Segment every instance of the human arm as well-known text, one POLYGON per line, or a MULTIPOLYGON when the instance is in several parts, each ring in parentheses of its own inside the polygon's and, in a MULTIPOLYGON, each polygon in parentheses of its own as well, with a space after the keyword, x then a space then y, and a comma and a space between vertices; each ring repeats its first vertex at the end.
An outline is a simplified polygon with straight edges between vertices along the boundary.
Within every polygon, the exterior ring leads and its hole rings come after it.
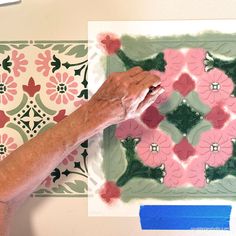
POLYGON ((26 143, 13 152, 6 158, 0 162, 0 202, 9 203, 17 202, 24 198, 34 191, 35 189, 50 173, 63 159, 81 143, 109 125, 118 123, 125 119, 135 116, 140 113, 150 105, 157 97, 160 91, 156 90, 152 93, 148 93, 150 86, 156 87, 159 83, 159 78, 147 72, 143 72, 141 68, 136 67, 127 72, 119 73, 113 73, 105 82, 93 97, 70 115, 52 128, 37 136, 26 143), (27 172, 24 170, 27 165, 27 172))

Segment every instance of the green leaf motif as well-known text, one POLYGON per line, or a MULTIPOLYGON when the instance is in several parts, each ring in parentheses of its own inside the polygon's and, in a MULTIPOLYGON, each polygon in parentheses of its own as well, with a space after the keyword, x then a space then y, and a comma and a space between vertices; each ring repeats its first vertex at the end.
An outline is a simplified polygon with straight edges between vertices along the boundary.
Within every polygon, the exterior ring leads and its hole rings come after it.
POLYGON ((196 110, 204 114, 208 113, 211 109, 208 105, 204 104, 200 99, 198 94, 194 91, 190 92, 186 98, 188 104, 190 105, 196 110))
POLYGON ((29 44, 23 44, 15 45, 17 44, 12 44, 11 47, 17 49, 23 49, 29 46, 29 44))
POLYGON ((78 45, 73 47, 65 54, 68 55, 76 55, 74 56, 78 58, 86 56, 88 51, 88 47, 85 45, 78 45))
POLYGON ((0 45, 0 53, 3 54, 7 51, 11 50, 10 49, 10 47, 6 45, 0 45))
POLYGON ((40 49, 45 49, 50 47, 54 44, 34 44, 34 46, 40 49))
POLYGON ((127 163, 125 159, 125 152, 119 140, 117 140, 115 136, 115 132, 116 126, 110 126, 104 130, 103 137, 103 159, 102 168, 105 175, 106 180, 115 181, 120 177, 125 170, 126 168, 127 163))
POLYGON ((206 131, 210 129, 212 126, 212 125, 209 121, 205 120, 203 120, 199 123, 194 127, 193 127, 187 136, 187 138, 189 142, 190 143, 194 146, 196 146, 198 143, 200 139, 201 134, 206 131))
POLYGON ((88 99, 88 89, 83 89, 79 95, 76 97, 80 98, 84 97, 84 99, 88 99))
POLYGON ((7 73, 11 73, 11 68, 10 68, 12 64, 12 62, 10 60, 10 56, 8 55, 2 62, 2 68, 7 71, 9 72, 7 73))
POLYGON ((48 193, 46 194, 51 194, 52 192, 46 189, 40 189, 36 191, 35 190, 34 194, 43 194, 48 193))
POLYGON ((167 135, 171 136, 172 140, 176 143, 179 143, 183 137, 183 136, 179 130, 179 129, 176 128, 175 125, 172 124, 166 120, 162 121, 159 125, 160 129, 166 133, 167 135))
POLYGON ((172 111, 176 108, 177 108, 180 103, 182 102, 182 98, 180 94, 177 92, 173 92, 171 96, 168 101, 163 104, 160 106, 159 111, 163 114, 165 114, 172 111))
POLYGON ((58 187, 54 187, 52 188, 53 192, 58 193, 72 193, 72 192, 68 190, 68 189, 61 185, 58 185, 58 187))
POLYGON ((52 49, 53 50, 59 52, 57 53, 62 53, 66 51, 71 45, 72 44, 66 44, 68 45, 64 44, 57 44, 53 46, 52 49))
POLYGON ((86 193, 88 191, 88 187, 86 182, 79 180, 75 180, 73 184, 73 182, 65 182, 66 185, 72 190, 77 193, 86 193))

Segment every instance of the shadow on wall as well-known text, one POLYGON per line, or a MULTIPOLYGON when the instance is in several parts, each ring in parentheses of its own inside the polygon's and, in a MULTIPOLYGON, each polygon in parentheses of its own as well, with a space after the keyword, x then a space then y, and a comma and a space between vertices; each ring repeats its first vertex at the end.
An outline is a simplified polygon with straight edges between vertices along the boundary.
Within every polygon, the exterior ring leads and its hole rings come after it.
POLYGON ((25 236, 36 236, 36 233, 34 232, 33 225, 33 221, 34 215, 37 212, 38 208, 43 206, 47 199, 43 198, 31 198, 31 197, 26 199, 22 205, 17 209, 12 221, 10 233, 11 236, 20 236, 18 235, 25 236))

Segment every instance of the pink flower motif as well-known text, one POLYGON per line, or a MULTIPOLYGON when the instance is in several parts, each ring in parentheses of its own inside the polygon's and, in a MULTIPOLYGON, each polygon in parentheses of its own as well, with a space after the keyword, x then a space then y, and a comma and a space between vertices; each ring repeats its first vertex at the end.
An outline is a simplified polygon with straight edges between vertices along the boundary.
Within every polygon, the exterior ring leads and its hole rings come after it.
POLYGON ((225 164, 226 161, 231 157, 232 153, 232 145, 230 136, 226 134, 220 130, 213 129, 213 130, 206 131, 206 132, 202 134, 198 145, 196 148, 198 156, 204 160, 206 164, 211 165, 209 166, 217 167, 225 164))
POLYGON ((168 187, 177 187, 183 185, 184 183, 183 179, 184 175, 184 170, 182 166, 176 161, 171 159, 169 159, 169 160, 165 162, 165 169, 166 175, 164 178, 164 184, 168 187))
POLYGON ((75 80, 74 76, 68 76, 68 75, 65 71, 63 74, 59 73, 56 73, 56 75, 49 78, 50 82, 46 83, 47 88, 46 92, 49 96, 50 100, 54 101, 58 104, 62 104, 60 103, 66 104, 70 101, 73 101, 75 97, 78 93, 77 86, 78 88, 78 84, 75 80))
POLYGON ((166 69, 164 73, 165 73, 166 77, 170 77, 172 78, 176 76, 180 73, 183 66, 184 66, 185 60, 184 55, 180 51, 172 49, 168 49, 164 50, 164 58, 167 63, 167 64, 165 68, 166 69))
POLYGON ((10 119, 5 113, 4 111, 0 110, 0 128, 3 128, 5 125, 10 119))
POLYGON ((230 115, 227 113, 225 111, 222 107, 218 105, 218 106, 213 107, 211 111, 205 116, 205 119, 210 120, 213 125, 213 127, 217 129, 221 129, 224 125, 227 120, 229 119, 230 115))
POLYGON ((41 184, 48 188, 50 188, 52 184, 52 177, 50 176, 48 176, 41 184))
POLYGON ((187 96, 189 92, 191 92, 195 87, 195 83, 192 79, 187 73, 183 73, 183 75, 182 73, 178 80, 174 82, 173 87, 176 91, 181 92, 179 93, 183 95, 181 96, 187 96))
POLYGON ((225 131, 226 134, 230 136, 230 138, 235 139, 236 137, 236 120, 232 120, 234 121, 231 121, 227 127, 226 127, 224 131, 225 131))
POLYGON ((119 38, 115 34, 111 33, 105 33, 98 35, 98 41, 100 46, 104 51, 106 54, 110 55, 114 54, 119 50, 121 46, 121 42, 119 38))
POLYGON ((162 164, 168 159, 172 157, 172 143, 170 137, 164 134, 160 131, 152 130, 153 131, 145 132, 141 138, 141 140, 137 145, 137 151, 138 155, 143 163, 148 166, 152 167, 156 167, 161 165, 162 164))
POLYGON ((174 78, 180 73, 182 68, 183 68, 185 61, 184 56, 180 51, 172 49, 166 49, 164 52, 164 58, 167 63, 166 67, 165 68, 165 72, 160 72, 156 70, 152 70, 152 74, 153 73, 160 77, 162 86, 165 90, 167 95, 169 95, 172 91, 172 86, 174 78))
POLYGON ((49 64, 52 58, 51 56, 51 52, 50 50, 47 50, 43 53, 45 54, 41 53, 38 54, 38 58, 39 59, 35 60, 35 64, 38 65, 37 70, 38 72, 42 72, 45 77, 47 77, 49 75, 50 69, 50 64, 49 64))
POLYGON ((140 138, 143 135, 144 129, 137 121, 133 119, 129 119, 119 124, 118 125, 116 129, 115 136, 119 139, 126 139, 128 137, 136 138, 140 138))
POLYGON ((13 138, 8 136, 8 135, 4 133, 5 134, 0 135, 0 160, 3 160, 5 158, 13 151, 17 148, 17 144, 13 142, 15 141, 14 140, 13 138))
POLYGON ((206 185, 205 168, 206 164, 205 164, 203 159, 200 156, 199 158, 193 159, 191 163, 188 166, 185 175, 185 180, 187 183, 191 183, 194 186, 200 188, 204 187, 206 185))
POLYGON ((78 108, 79 107, 83 105, 85 102, 86 104, 86 101, 82 99, 80 100, 74 101, 74 106, 78 108))
POLYGON ((232 80, 226 76, 223 72, 217 69, 212 69, 211 71, 205 74, 202 74, 197 85, 197 92, 199 93, 200 97, 203 101, 211 106, 212 106, 216 105, 229 98, 234 86, 232 80))
POLYGON ((174 149, 174 152, 178 157, 180 160, 185 161, 191 156, 193 156, 195 153, 196 152, 192 145, 190 144, 186 138, 183 138, 179 143, 175 145, 173 151, 174 149))
POLYGON ((19 53, 18 55, 18 51, 14 50, 12 52, 13 69, 14 76, 18 77, 19 75, 20 77, 20 72, 25 72, 26 70, 26 66, 28 63, 29 62, 25 59, 25 55, 23 53, 19 53))
POLYGON ((5 105, 9 102, 7 101, 13 101, 14 96, 17 92, 16 88, 17 86, 18 85, 14 82, 14 78, 12 76, 8 76, 7 73, 3 73, 2 76, 0 73, 0 105, 1 103, 5 105))
POLYGON ((226 101, 226 105, 232 112, 236 113, 236 97, 234 97, 230 96, 226 101))
POLYGON ((205 67, 204 62, 206 55, 206 50, 201 48, 192 48, 194 49, 190 49, 187 53, 186 58, 188 68, 191 73, 196 76, 199 76, 206 73, 205 71, 205 67))
POLYGON ((74 161, 77 155, 78 155, 78 151, 76 150, 72 151, 62 162, 65 166, 66 165, 70 162, 74 161))
POLYGON ((141 116, 141 118, 142 122, 148 126, 148 127, 152 129, 157 128, 157 127, 159 124, 164 118, 164 116, 160 114, 160 113, 156 107, 155 106, 151 106, 149 107, 145 110, 141 116))

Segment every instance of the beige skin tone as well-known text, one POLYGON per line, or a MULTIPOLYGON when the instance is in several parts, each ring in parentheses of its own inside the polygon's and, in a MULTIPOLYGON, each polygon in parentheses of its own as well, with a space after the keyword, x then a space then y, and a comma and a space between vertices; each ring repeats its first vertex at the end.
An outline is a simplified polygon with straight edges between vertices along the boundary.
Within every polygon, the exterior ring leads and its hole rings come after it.
POLYGON ((16 209, 40 184, 51 172, 57 166, 61 163, 63 159, 81 143, 91 137, 99 131, 113 124, 116 124, 129 118, 135 117, 141 113, 156 100, 156 99, 164 90, 157 88, 150 92, 149 88, 153 86, 155 87, 159 85, 160 81, 158 77, 142 70, 140 67, 135 67, 126 72, 116 73, 111 74, 93 97, 70 115, 52 128, 37 136, 26 143, 13 152, 0 163, 0 236, 5 236, 9 235, 10 221, 16 209), (27 166, 27 172, 25 172, 25 166, 27 166))

